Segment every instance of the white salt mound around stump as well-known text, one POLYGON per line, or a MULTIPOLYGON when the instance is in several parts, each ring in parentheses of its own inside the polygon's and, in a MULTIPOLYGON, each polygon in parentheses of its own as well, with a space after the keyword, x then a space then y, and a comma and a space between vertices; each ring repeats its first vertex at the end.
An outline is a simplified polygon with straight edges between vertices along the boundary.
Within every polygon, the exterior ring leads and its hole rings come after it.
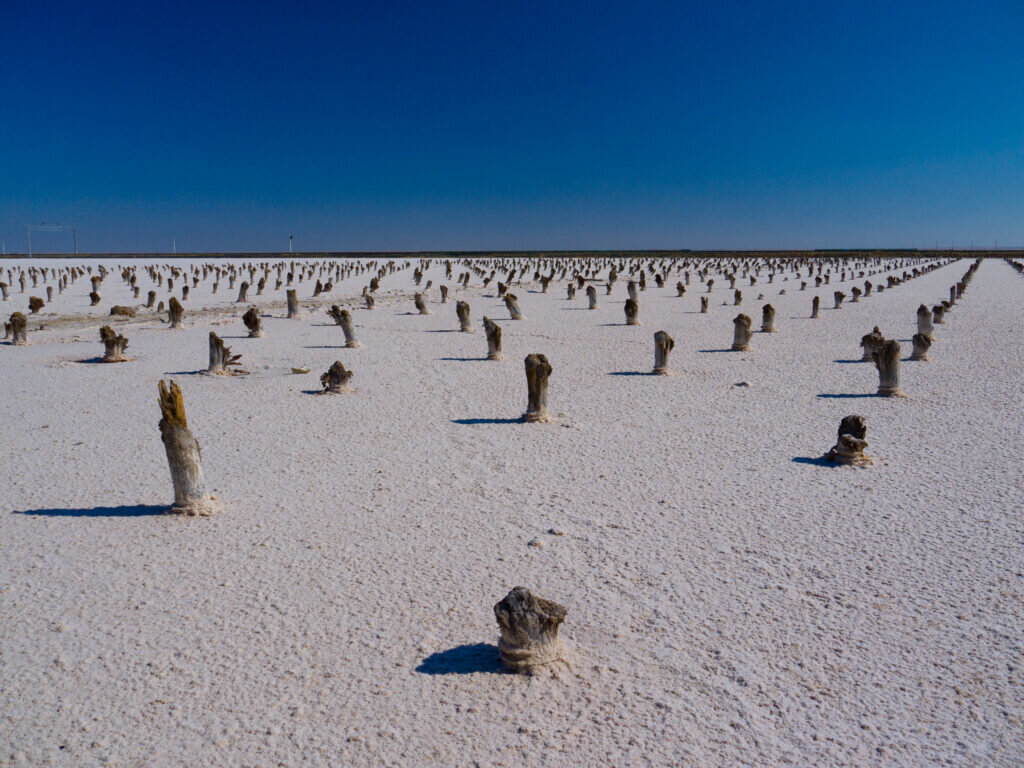
POLYGON ((565 650, 558 633, 559 627, 565 619, 568 610, 557 603, 535 596, 526 587, 515 587, 493 608, 500 631, 499 652, 503 665, 512 672, 532 674, 543 668, 566 662, 565 650))

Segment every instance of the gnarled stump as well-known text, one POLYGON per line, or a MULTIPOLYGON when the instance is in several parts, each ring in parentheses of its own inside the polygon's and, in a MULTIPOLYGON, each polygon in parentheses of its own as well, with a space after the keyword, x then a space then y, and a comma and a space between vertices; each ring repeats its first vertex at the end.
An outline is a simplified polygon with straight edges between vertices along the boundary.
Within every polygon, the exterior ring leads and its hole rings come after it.
POLYGON ((11 336, 13 345, 27 345, 27 318, 23 313, 15 312, 10 316, 11 336))
POLYGON ((124 353, 125 350, 128 345, 128 340, 125 336, 119 335, 109 326, 102 326, 99 331, 101 341, 104 345, 105 350, 102 360, 104 362, 123 362, 128 360, 124 353))
POLYGON ((460 331, 471 333, 475 331, 472 327, 470 317, 470 305, 465 301, 460 300, 456 304, 456 311, 460 326, 460 331))
POLYGON ((519 307, 517 296, 511 293, 506 293, 504 300, 512 320, 519 320, 524 319, 519 307))
POLYGON ((901 349, 897 340, 888 340, 882 343, 874 355, 874 361, 880 377, 880 381, 877 394, 881 396, 890 396, 901 397, 905 395, 900 388, 900 359, 901 349))
POLYGON ((184 310, 182 306, 175 297, 171 297, 169 301, 168 308, 169 321, 171 329, 176 329, 183 328, 183 322, 184 310))
POLYGON ((31 296, 28 303, 30 314, 36 314, 45 306, 45 302, 39 297, 31 296))
POLYGON ((133 318, 137 315, 134 307, 122 305, 114 305, 109 312, 110 316, 115 316, 133 318))
POLYGON ((744 314, 739 314, 734 320, 734 340, 731 349, 734 351, 750 351, 752 348, 750 343, 752 322, 751 318, 744 314))
POLYGON ((625 301, 624 306, 625 321, 626 325, 635 326, 640 325, 638 318, 639 310, 639 304, 637 299, 633 298, 630 298, 625 301))
POLYGON ((220 503, 207 492, 201 464, 200 446, 188 428, 181 390, 172 380, 169 391, 162 379, 159 383, 159 399, 162 416, 159 426, 169 465, 174 491, 174 505, 171 512, 192 516, 208 516, 222 510, 220 503))
POLYGON ((414 304, 420 315, 430 315, 431 313, 426 304, 424 297, 422 293, 416 293, 414 296, 414 304))
POLYGON ((90 301, 90 305, 95 306, 99 304, 101 300, 101 297, 99 293, 94 291, 89 294, 90 301))
POLYGON ((836 445, 826 453, 824 458, 828 461, 844 465, 865 466, 870 465, 873 460, 863 452, 868 445, 865 440, 866 428, 863 417, 856 415, 851 415, 843 418, 839 427, 836 445))
POLYGON ((876 325, 872 332, 863 336, 860 344, 863 349, 862 361, 869 362, 873 361, 875 353, 880 349, 885 339, 876 325))
POLYGON ((353 372, 345 369, 343 365, 340 361, 335 361, 326 373, 321 375, 320 380, 324 394, 335 394, 348 393, 353 391, 348 384, 353 376, 353 372))
POLYGON ((774 307, 770 304, 765 304, 762 309, 762 323, 761 332, 772 333, 777 331, 775 324, 775 319, 776 313, 774 307))
POLYGON ((264 336, 260 314, 257 308, 254 306, 251 307, 243 314, 242 319, 249 332, 249 338, 261 338, 264 336))
POLYGON ((834 308, 838 310, 841 306, 845 298, 845 293, 838 291, 834 291, 834 308))
POLYGON ((921 333, 917 333, 912 338, 912 342, 913 346, 910 360, 915 361, 930 361, 928 353, 929 349, 932 344, 932 340, 931 336, 921 333))
POLYGON ((493 321, 484 316, 483 323, 488 346, 487 360, 502 360, 501 340, 502 332, 500 327, 493 321))
POLYGON ((206 373, 220 375, 235 375, 238 371, 231 370, 230 366, 238 366, 241 354, 232 355, 230 348, 225 345, 223 340, 212 330, 209 335, 209 365, 206 373))
POLYGON ((565 660, 564 650, 558 632, 568 610, 559 604, 534 596, 525 587, 515 587, 493 608, 500 631, 499 652, 502 663, 512 672, 530 674, 540 669, 565 660))
POLYGON ((668 366, 668 360, 669 354, 674 347, 674 341, 670 335, 662 330, 654 333, 654 346, 655 360, 653 373, 657 375, 669 375, 671 371, 668 366))
POLYGON ((547 410, 548 379, 553 369, 544 354, 529 354, 525 359, 525 367, 528 389, 528 408, 522 419, 528 422, 546 422, 552 420, 547 410))

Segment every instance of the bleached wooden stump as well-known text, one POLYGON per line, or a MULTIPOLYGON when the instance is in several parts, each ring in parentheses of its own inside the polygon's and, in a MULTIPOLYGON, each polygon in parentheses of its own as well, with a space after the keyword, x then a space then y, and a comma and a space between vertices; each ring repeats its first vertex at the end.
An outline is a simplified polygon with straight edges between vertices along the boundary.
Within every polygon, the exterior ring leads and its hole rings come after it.
POLYGON ((504 300, 512 320, 522 320, 523 316, 519 307, 517 296, 512 293, 506 293, 504 300))
POLYGON ((184 327, 183 322, 184 310, 182 306, 175 297, 171 297, 168 304, 169 327, 172 329, 179 329, 184 327))
POLYGON ((883 342, 874 356, 874 361, 879 373, 880 381, 877 394, 881 396, 898 397, 905 396, 900 387, 900 359, 901 349, 897 340, 888 340, 883 342))
POLYGON ((483 319, 483 324, 488 346, 487 360, 502 360, 503 358, 501 347, 501 342, 502 330, 495 322, 485 316, 483 319))
POLYGON ((778 332, 775 326, 775 321, 776 313, 774 307, 770 304, 765 304, 762 309, 762 321, 761 332, 772 333, 778 332))
POLYGON ((440 285, 441 304, 447 303, 448 297, 448 289, 447 285, 440 285))
POLYGON ((928 354, 930 346, 932 345, 932 337, 928 335, 919 332, 912 337, 912 351, 910 360, 915 361, 929 361, 930 358, 928 354))
POLYGON ((297 294, 297 289, 286 289, 287 309, 287 319, 294 319, 298 318, 300 314, 299 305, 297 294))
POLYGON ((206 373, 216 375, 235 375, 241 371, 231 370, 239 364, 241 354, 232 355, 230 348, 225 345, 223 340, 212 330, 209 335, 209 363, 206 373))
POLYGON ((475 332, 471 325, 470 312, 470 305, 465 301, 461 300, 456 303, 456 310, 457 316, 460 326, 460 332, 466 332, 470 333, 475 332))
POLYGON ((872 464, 872 459, 863 452, 869 444, 865 441, 866 427, 863 417, 856 415, 851 415, 843 418, 839 427, 836 445, 825 454, 824 458, 828 461, 843 465, 866 466, 872 464))
POLYGON ((637 299, 633 298, 630 298, 625 301, 624 305, 625 323, 630 326, 637 326, 641 324, 638 319, 639 309, 639 303, 637 299))
POLYGON ((352 371, 346 370, 340 361, 335 361, 328 370, 328 371, 321 375, 320 380, 324 394, 339 394, 348 393, 353 391, 349 386, 349 382, 354 375, 352 371))
POLYGON ((834 291, 834 309, 838 310, 841 306, 845 298, 845 293, 838 291, 834 291))
POLYGON ((424 297, 422 293, 416 293, 414 296, 414 304, 417 310, 420 315, 430 315, 431 313, 426 304, 424 297))
POLYGON ((245 303, 247 300, 247 293, 249 286, 249 282, 244 281, 240 284, 238 296, 235 303, 245 303))
POLYGON ((528 389, 528 408, 522 419, 527 422, 547 422, 552 420, 547 410, 548 381, 552 368, 544 354, 530 354, 525 357, 525 367, 528 389))
POLYGON ((559 637, 559 627, 563 622, 568 610, 559 604, 534 596, 526 587, 515 587, 493 608, 500 632, 499 647, 500 658, 507 669, 517 673, 532 674, 542 669, 566 661, 564 648, 559 637))
POLYGON ((700 313, 704 314, 708 313, 709 307, 709 300, 707 296, 700 296, 700 313))
POLYGON ((594 285, 588 285, 586 289, 586 293, 588 300, 588 309, 595 310, 599 308, 596 289, 594 285))
POLYGON ((117 362, 123 362, 128 360, 124 353, 125 350, 128 345, 128 340, 124 335, 119 335, 109 326, 102 326, 99 331, 101 341, 104 345, 104 353, 102 361, 110 363, 117 362))
POLYGON ((629 299, 634 301, 638 301, 638 296, 637 285, 634 280, 629 280, 627 283, 627 290, 629 299))
POLYGON ((654 345, 655 361, 653 370, 653 374, 658 375, 670 375, 671 371, 668 365, 668 359, 670 353, 674 347, 674 340, 667 332, 660 330, 654 334, 654 345))
POLYGON ((157 294, 155 290, 150 290, 147 295, 147 299, 146 308, 153 309, 155 306, 157 298, 157 294))
POLYGON ((863 336, 860 344, 863 349, 862 361, 867 362, 873 361, 875 353, 880 349, 885 339, 876 325, 872 332, 863 336))
POLYGON ((11 336, 12 344, 20 346, 27 345, 27 318, 22 312, 14 312, 10 317, 11 336))
POLYGON ((933 319, 933 324, 945 324, 944 315, 945 317, 945 306, 942 304, 938 304, 932 307, 933 319))
POLYGON ((932 319, 932 312, 926 305, 922 304, 917 311, 917 317, 918 333, 934 339, 934 331, 932 319))
POLYGON ((264 335, 262 328, 262 321, 258 309, 255 306, 251 307, 243 314, 242 319, 249 332, 249 338, 262 338, 264 335))
POLYGON ((169 465, 174 491, 174 505, 170 512, 191 516, 209 516, 222 510, 221 504, 207 491, 201 464, 200 446, 188 428, 181 390, 172 380, 169 391, 162 379, 159 383, 159 399, 162 416, 159 426, 169 465))
POLYGON ((734 339, 731 349, 734 351, 750 351, 752 348, 750 343, 751 337, 752 319, 748 316, 741 313, 734 320, 734 339))

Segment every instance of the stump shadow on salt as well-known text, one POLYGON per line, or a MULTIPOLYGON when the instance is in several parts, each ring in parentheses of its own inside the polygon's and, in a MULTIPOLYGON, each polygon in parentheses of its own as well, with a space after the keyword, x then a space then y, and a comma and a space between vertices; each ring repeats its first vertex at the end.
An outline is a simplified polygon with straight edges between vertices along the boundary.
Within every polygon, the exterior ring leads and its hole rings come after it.
POLYGON ((832 362, 842 364, 851 364, 869 362, 862 359, 836 359, 832 362))
POLYGON ((609 372, 608 376, 609 375, 614 376, 652 376, 656 375, 649 371, 616 371, 614 372, 609 372))
POLYGON ((85 518, 92 517, 135 517, 164 515, 171 509, 171 505, 124 505, 112 507, 70 508, 52 508, 29 510, 14 510, 13 514, 32 516, 85 518))
POLYGON ((724 353, 737 351, 730 348, 721 348, 719 349, 706 349, 696 350, 700 353, 724 353))
POLYGON ((857 394, 851 393, 830 393, 826 394, 818 394, 817 397, 827 399, 842 399, 865 398, 878 398, 883 396, 876 393, 861 393, 857 394))
POLYGON ((477 418, 453 419, 451 423, 462 425, 493 425, 516 424, 521 424, 526 423, 523 417, 518 417, 514 418, 477 418))
POLYGON ((443 357, 438 359, 439 361, 462 362, 489 362, 487 357, 443 357))
POLYGON ((834 468, 840 465, 835 462, 829 461, 823 457, 819 456, 820 457, 793 457, 792 462, 794 463, 834 468))
POLYGON ((479 643, 459 646, 427 656, 416 668, 417 673, 432 675, 488 673, 495 674, 506 674, 505 670, 501 662, 497 646, 486 643, 479 643))

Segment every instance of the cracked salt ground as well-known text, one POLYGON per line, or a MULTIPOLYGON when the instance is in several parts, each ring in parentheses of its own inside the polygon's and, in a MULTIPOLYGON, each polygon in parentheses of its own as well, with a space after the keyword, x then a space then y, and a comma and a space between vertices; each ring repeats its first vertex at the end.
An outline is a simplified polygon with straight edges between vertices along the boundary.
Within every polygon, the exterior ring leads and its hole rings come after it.
MULTIPOLYGON (((859 338, 877 324, 888 337, 911 338, 919 305, 943 298, 970 263, 963 260, 833 311, 832 285, 774 296, 778 334, 753 333, 754 353, 714 353, 732 342, 732 290, 717 274, 709 314, 699 314, 701 285, 676 298, 673 278, 640 294, 642 328, 623 327, 624 280, 590 312, 583 290, 571 302, 557 283, 544 295, 515 287, 526 320, 511 322, 493 287, 452 290, 448 306, 437 303, 443 264, 429 270, 431 316, 413 316, 411 270, 384 277, 374 311, 362 310, 362 279, 343 280, 327 300, 350 308, 362 348, 347 349, 319 307, 290 322, 277 295, 249 296, 264 311, 265 338, 230 342, 257 375, 226 380, 180 375, 191 426, 202 446, 204 469, 226 512, 200 522, 162 516, 171 489, 156 424, 156 380, 206 366, 207 334, 244 335, 234 291, 193 288, 182 332, 144 315, 117 325, 140 359, 119 366, 49 365, 96 355, 95 330, 112 303, 130 303, 127 287, 108 277, 100 306, 90 308, 81 281, 45 308, 47 331, 30 330, 28 347, 0 346, 0 463, 8 469, 0 495, 0 764, 75 766, 204 764, 288 766, 373 765, 1020 765, 1024 756, 1024 680, 1018 639, 1024 610, 1023 493, 1016 468, 1024 449, 1021 277, 996 260, 983 263, 968 291, 950 312, 927 362, 902 365, 903 400, 821 398, 875 393, 879 375, 872 365, 834 362, 860 357, 859 338), (575 654, 571 672, 558 679, 523 678, 501 672, 492 605, 518 583, 569 607, 562 631, 575 654), (826 451, 842 415, 863 414, 876 466, 853 472, 794 462, 826 451), (573 426, 514 424, 527 404, 522 358, 535 351, 551 359, 549 407, 573 426), (301 363, 318 376, 337 358, 355 373, 359 394, 335 399, 303 397, 290 368, 301 363), (503 326, 504 362, 487 361, 484 334, 430 333, 457 328, 455 298, 469 301, 477 328, 485 314, 503 326), (651 371, 654 330, 673 336, 672 377, 610 376, 611 371, 651 371), (807 318, 815 294, 823 296, 820 320, 807 318)), ((760 320, 760 306, 749 289, 742 311, 760 320)))

